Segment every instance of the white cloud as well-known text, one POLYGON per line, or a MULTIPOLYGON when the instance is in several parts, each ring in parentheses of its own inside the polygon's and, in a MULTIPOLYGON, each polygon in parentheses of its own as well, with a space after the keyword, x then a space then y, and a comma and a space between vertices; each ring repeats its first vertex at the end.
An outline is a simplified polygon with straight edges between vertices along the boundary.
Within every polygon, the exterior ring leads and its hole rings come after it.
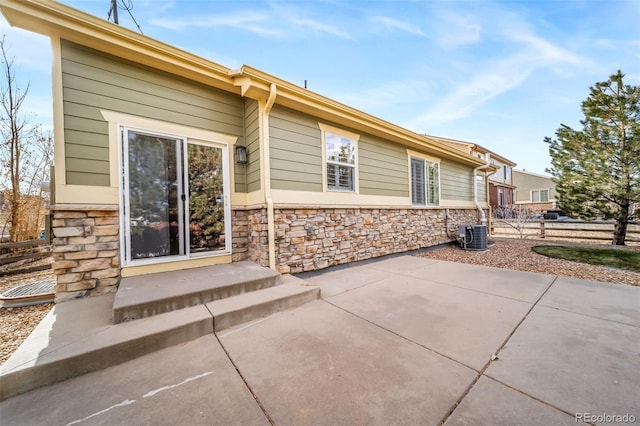
POLYGON ((309 19, 294 18, 290 21, 297 25, 311 28, 315 30, 346 39, 352 39, 351 35, 345 31, 337 27, 309 19))
POLYGON ((439 26, 438 43, 445 47, 452 48, 464 45, 476 43, 480 40, 482 30, 482 26, 473 17, 461 15, 457 13, 444 13, 439 26))
POLYGON ((592 65, 590 60, 534 34, 524 25, 512 26, 507 24, 504 28, 496 27, 490 36, 501 40, 503 48, 513 51, 509 56, 496 60, 481 60, 470 69, 457 76, 453 84, 455 89, 443 96, 441 100, 421 114, 409 124, 410 127, 420 129, 461 119, 470 115, 482 105, 495 98, 522 85, 534 73, 541 70, 561 70, 565 73, 573 73, 592 65))
POLYGON ((235 28, 249 31, 259 35, 268 36, 275 36, 280 34, 280 31, 269 26, 268 23, 270 20, 269 16, 261 12, 243 11, 235 14, 223 16, 212 16, 179 18, 163 19, 153 18, 149 20, 149 24, 172 30, 181 30, 185 28, 199 27, 200 28, 223 27, 235 28), (267 25, 260 26, 261 23, 267 23, 267 25))
POLYGON ((381 85, 366 89, 357 93, 347 93, 343 92, 335 93, 328 93, 328 96, 340 101, 348 105, 352 105, 364 111, 370 111, 382 107, 404 103, 410 104, 424 101, 424 94, 429 92, 431 85, 427 82, 423 80, 411 79, 385 82, 387 83, 381 85))
POLYGON ((520 55, 512 58, 494 63, 491 67, 483 72, 476 72, 469 82, 460 84, 453 91, 446 95, 432 107, 420 115, 407 126, 418 131, 427 126, 441 124, 463 118, 469 115, 482 104, 522 84, 533 70, 527 64, 526 58, 520 55))
POLYGON ((640 48, 640 40, 624 40, 602 39, 598 39, 595 43, 597 46, 606 48, 615 49, 622 47, 640 48))
POLYGON ((521 34, 512 34, 512 40, 523 43, 532 49, 532 54, 545 64, 550 64, 555 62, 562 63, 566 63, 574 65, 579 65, 584 63, 585 59, 579 55, 555 45, 548 41, 535 35, 521 34))
POLYGON ((421 36, 427 36, 419 27, 409 23, 382 16, 377 16, 375 17, 371 17, 370 20, 375 23, 380 23, 386 27, 392 30, 400 30, 414 35, 421 36))
POLYGON ((640 59, 640 39, 632 40, 623 40, 601 39, 597 39, 593 44, 597 47, 602 49, 611 51, 619 55, 621 52, 631 58, 635 58, 640 59))

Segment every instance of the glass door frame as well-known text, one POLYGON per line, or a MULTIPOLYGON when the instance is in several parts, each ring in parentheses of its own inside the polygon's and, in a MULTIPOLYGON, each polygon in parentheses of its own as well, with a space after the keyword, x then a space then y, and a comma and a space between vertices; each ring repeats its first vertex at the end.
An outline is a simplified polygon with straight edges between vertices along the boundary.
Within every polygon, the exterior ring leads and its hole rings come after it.
POLYGON ((181 151, 183 154, 183 177, 186 177, 189 172, 188 153, 188 144, 206 146, 220 149, 222 157, 224 220, 225 249, 220 250, 196 253, 192 254, 190 251, 191 246, 190 241, 189 224, 190 216, 190 202, 189 198, 190 192, 187 187, 188 183, 183 182, 184 200, 184 207, 182 211, 184 216, 183 220, 186 225, 185 230, 185 251, 188 258, 199 258, 230 254, 232 249, 231 235, 232 237, 231 222, 230 193, 230 182, 229 159, 228 147, 224 144, 214 142, 195 138, 185 138, 181 151))
POLYGON ((232 246, 230 188, 230 169, 228 144, 209 140, 142 128, 134 126, 120 125, 118 129, 119 147, 119 185, 121 209, 120 214, 120 255, 123 267, 166 263, 197 258, 213 257, 231 254, 232 246), (127 160, 129 153, 128 135, 130 131, 152 136, 176 140, 176 163, 178 167, 178 182, 180 187, 178 197, 179 231, 180 249, 182 254, 139 259, 133 259, 131 255, 131 223, 130 218, 129 169, 127 160), (221 250, 190 254, 190 238, 188 221, 189 215, 189 197, 188 182, 184 182, 188 172, 188 159, 187 150, 189 143, 217 148, 221 150, 222 158, 225 248, 221 250))

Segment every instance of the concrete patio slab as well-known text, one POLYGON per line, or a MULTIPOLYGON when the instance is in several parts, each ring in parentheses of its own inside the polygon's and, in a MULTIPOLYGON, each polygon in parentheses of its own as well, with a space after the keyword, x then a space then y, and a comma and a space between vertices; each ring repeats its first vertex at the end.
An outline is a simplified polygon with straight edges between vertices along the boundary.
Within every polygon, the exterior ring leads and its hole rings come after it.
POLYGON ((113 294, 57 304, 13 355, 0 367, 0 401, 16 394, 120 363, 180 343, 213 333, 213 318, 204 305, 167 313, 133 322, 116 325, 111 324, 110 308, 113 301, 113 294))
POLYGON ((268 425, 267 419, 244 384, 214 336, 208 335, 193 341, 159 351, 131 361, 9 399, 0 404, 0 422, 4 426, 46 424, 50 425, 81 424, 101 425, 154 424, 199 425, 223 424, 268 425))
POLYGON ((282 425, 313 424, 438 424, 454 404, 459 395, 468 387, 476 375, 474 371, 381 329, 323 301, 315 301, 298 309, 278 313, 264 320, 221 335, 222 343, 276 424, 282 425))
POLYGON ((576 424, 574 416, 563 412, 486 377, 481 377, 470 392, 445 423, 445 426, 461 425, 480 426, 511 425, 530 426, 549 425, 560 426, 564 425, 568 426, 576 424))
POLYGON ((541 305, 603 319, 636 326, 640 326, 640 287, 575 279, 566 277, 559 277, 554 285, 540 302, 541 305))
MULTIPOLYGON (((0 404, 0 424, 159 424, 201 424, 224 423, 265 424, 271 419, 277 424, 512 424, 574 424, 578 413, 640 420, 637 389, 640 378, 640 327, 638 323, 638 288, 407 257, 395 257, 314 275, 306 280, 329 289, 330 297, 217 333, 224 349, 213 333, 187 344, 170 341, 177 336, 149 334, 133 346, 145 352, 169 341, 175 346, 111 367, 7 399, 0 404)), ((64 322, 47 318, 34 334, 43 342, 29 357, 25 351, 1 367, 40 366, 72 348, 79 349, 78 368, 96 368, 96 362, 112 362, 111 355, 91 351, 98 343, 135 338, 134 327, 152 320, 172 329, 183 320, 166 315, 186 315, 193 307, 119 325, 110 324, 107 299, 94 298, 61 304, 55 308, 66 310, 64 322)), ((205 330, 212 333, 214 316, 201 305, 205 330)), ((0 395, 6 388, 6 375, 0 379, 0 395)), ((49 364, 55 373, 56 361, 49 364)))
POLYGON ((480 371, 500 347, 513 329, 526 314, 532 305, 525 302, 433 282, 428 280, 389 273, 387 278, 349 292, 331 298, 330 302, 371 322, 480 371))
POLYGON ((308 274, 299 274, 303 277, 316 285, 322 285, 322 298, 329 298, 335 295, 350 291, 362 286, 370 284, 385 277, 376 267, 379 262, 373 262, 366 265, 355 266, 348 268, 343 268, 321 273, 317 272, 308 274))
POLYGON ((0 401, 18 394, 130 360, 167 347, 194 339, 234 325, 308 302, 319 298, 320 288, 293 276, 282 277, 274 271, 250 262, 228 264, 126 278, 117 293, 69 301, 55 306, 12 356, 0 368, 0 401), (141 318, 134 321, 120 322, 112 320, 119 313, 136 311, 141 318), (150 303, 156 307, 147 309, 145 303, 150 303), (216 299, 205 306, 204 300, 216 299), (118 311, 116 305, 129 308, 118 311), (220 300, 216 297, 234 295, 220 300), (142 288, 150 293, 143 296, 142 288))
POLYGON ((525 393, 547 402, 569 413, 592 413, 618 415, 629 414, 640 420, 640 406, 638 402, 638 386, 640 376, 640 328, 633 326, 542 306, 536 306, 527 319, 514 334, 500 355, 500 359, 490 365, 485 374, 525 393))
POLYGON ((390 257, 381 259, 370 264, 372 268, 383 271, 397 273, 408 273, 414 271, 422 271, 427 266, 441 262, 438 260, 414 256, 392 256, 390 257))
POLYGON ((384 268, 390 271, 395 271, 405 275, 477 291, 528 302, 535 302, 548 287, 555 277, 550 275, 536 274, 527 272, 486 267, 478 265, 441 261, 435 261, 431 259, 412 257, 412 259, 422 260, 422 264, 412 260, 408 269, 405 265, 405 258, 390 259, 380 264, 378 268, 384 268))

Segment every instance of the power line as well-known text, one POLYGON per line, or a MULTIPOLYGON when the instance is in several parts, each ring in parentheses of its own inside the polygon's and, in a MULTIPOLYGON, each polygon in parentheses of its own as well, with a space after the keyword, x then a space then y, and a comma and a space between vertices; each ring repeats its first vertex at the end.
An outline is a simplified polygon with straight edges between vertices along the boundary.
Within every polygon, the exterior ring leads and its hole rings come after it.
POLYGON ((132 12, 133 8, 133 4, 132 0, 120 0, 120 4, 118 4, 118 0, 111 0, 111 5, 110 9, 108 13, 108 20, 110 19, 113 13, 113 21, 115 24, 119 24, 118 15, 118 9, 126 10, 129 15, 142 35, 143 33, 140 26, 134 16, 132 12))
POLYGON ((113 21, 115 24, 119 24, 118 17, 118 11, 117 0, 111 0, 111 6, 108 15, 108 21, 111 17, 112 12, 113 14, 113 21))

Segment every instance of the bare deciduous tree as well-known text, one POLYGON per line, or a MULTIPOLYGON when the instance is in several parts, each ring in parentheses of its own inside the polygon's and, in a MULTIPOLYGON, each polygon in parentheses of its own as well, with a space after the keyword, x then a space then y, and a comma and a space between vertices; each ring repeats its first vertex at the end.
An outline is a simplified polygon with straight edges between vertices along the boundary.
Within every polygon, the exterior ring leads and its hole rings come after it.
POLYGON ((506 206, 496 209, 494 213, 494 220, 504 224, 517 231, 520 238, 524 240, 525 236, 524 232, 530 216, 530 209, 525 205, 515 205, 511 206, 506 206))
POLYGON ((43 197, 41 186, 42 181, 47 180, 53 155, 53 147, 51 135, 44 132, 41 126, 31 125, 21 110, 29 90, 29 83, 24 90, 19 87, 14 70, 13 59, 9 57, 4 37, 0 40, 0 54, 2 77, 0 81, 0 159, 1 170, 0 179, 0 190, 4 195, 4 203, 8 207, 6 217, 1 230, 3 235, 10 227, 10 241, 19 241, 38 237, 40 232, 41 220, 46 201, 43 197))

